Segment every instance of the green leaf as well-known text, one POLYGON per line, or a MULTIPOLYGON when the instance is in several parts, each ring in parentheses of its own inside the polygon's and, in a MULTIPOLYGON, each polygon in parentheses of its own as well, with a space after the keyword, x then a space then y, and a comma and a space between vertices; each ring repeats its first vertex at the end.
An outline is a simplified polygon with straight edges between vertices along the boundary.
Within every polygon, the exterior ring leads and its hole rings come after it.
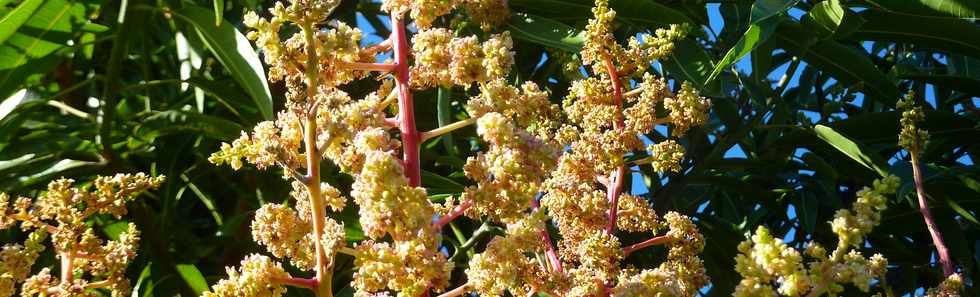
POLYGON ((751 24, 745 34, 739 40, 716 65, 714 69, 708 77, 708 81, 712 81, 721 73, 731 65, 746 55, 753 50, 760 44, 769 38, 778 26, 780 20, 777 18, 768 18, 760 22, 751 24))
POLYGON ((715 65, 705 50, 695 41, 691 39, 685 39, 674 43, 674 49, 670 55, 661 61, 665 70, 677 79, 684 81, 689 81, 695 85, 703 94, 711 96, 721 96, 721 90, 719 82, 709 82, 708 77, 715 65))
POLYGON ((208 137, 226 141, 235 140, 243 129, 241 125, 223 118, 201 114, 193 111, 177 110, 169 110, 167 111, 153 112, 141 121, 137 131, 145 138, 150 139, 161 136, 183 133, 193 133, 208 137))
POLYGON ((876 100, 892 106, 901 95, 895 83, 877 68, 866 52, 859 48, 852 46, 847 46, 831 40, 821 40, 811 32, 804 29, 802 25, 794 21, 784 20, 776 31, 772 38, 776 46, 784 49, 793 55, 800 57, 811 66, 819 69, 831 75, 846 86, 861 84, 862 90, 876 100))
POLYGON ((213 0, 213 5, 215 17, 214 19, 215 23, 214 23, 216 27, 220 26, 223 20, 224 4, 224 0, 213 0))
POLYGON ((129 222, 121 221, 116 222, 112 223, 103 227, 103 231, 109 239, 114 240, 118 240, 122 233, 128 231, 129 222))
POLYGON ((20 157, 13 159, 0 161, 0 171, 2 171, 15 167, 25 164, 35 156, 34 154, 27 154, 20 157))
POLYGON ((753 50, 760 44, 768 39, 779 24, 780 20, 774 17, 784 12, 795 4, 800 0, 756 0, 751 9, 750 16, 750 24, 747 30, 739 40, 715 66, 713 70, 706 80, 711 82, 721 73, 731 65, 753 50))
POLYGON ((33 74, 46 73, 60 62, 61 58, 55 59, 50 59, 57 50, 65 48, 68 42, 72 37, 77 22, 84 22, 84 5, 63 0, 48 0, 43 3, 26 22, 21 25, 17 32, 7 38, 0 46, 0 98, 6 97, 15 90, 20 89, 20 84, 33 74), (30 61, 30 66, 24 66, 30 61))
POLYGON ((2 18, 0 18, 0 44, 2 44, 18 30, 34 13, 44 1, 42 0, 26 0, 11 11, 2 18))
POLYGON ((176 264, 175 269, 188 286, 195 294, 197 296, 203 295, 204 292, 210 292, 207 282, 203 275, 194 264, 176 264))
POLYGON ((816 4, 802 19, 803 23, 809 27, 824 39, 836 36, 847 36, 863 24, 864 20, 859 16, 855 14, 841 4, 839 0, 828 0, 816 4))
POLYGON ((453 180, 448 178, 426 170, 421 170, 422 184, 425 188, 427 188, 430 195, 451 193, 458 193, 463 192, 464 186, 453 180))
POLYGON ((859 29, 850 36, 851 39, 860 40, 888 41, 902 43, 909 43, 916 44, 931 48, 969 55, 975 57, 980 57, 980 27, 969 21, 954 19, 935 18, 892 13, 875 9, 869 9, 858 14, 866 21, 859 29))
MULTIPOLYGON (((23 65, 30 60, 46 56, 61 48, 65 47, 73 32, 74 21, 79 21, 84 13, 84 7, 79 4, 75 4, 62 0, 46 1, 24 22, 16 32, 6 38, 5 42, 0 47, 0 70, 9 69, 23 65)), ((4 77, 0 80, 1 84, 10 77, 4 77)))
POLYGON ((174 15, 192 25, 208 48, 214 53, 219 62, 226 67, 234 78, 246 91, 251 97, 265 119, 273 119, 272 97, 265 76, 265 72, 256 52, 252 47, 250 43, 231 23, 224 21, 217 27, 213 26, 214 14, 209 10, 194 6, 187 6, 182 9, 174 11, 174 15))
POLYGON ((970 0, 864 0, 873 5, 886 10, 898 13, 916 15, 949 17, 973 20, 977 19, 980 12, 980 1, 970 0))
POLYGON ((580 52, 584 39, 584 32, 576 29, 557 21, 546 18, 528 14, 520 13, 515 13, 511 18, 507 27, 516 39, 522 40, 575 53, 580 52))
POLYGON ((753 23, 757 23, 773 17, 784 12, 795 5, 800 0, 756 0, 753 5, 751 12, 751 16, 750 21, 753 23))
POLYGON ((152 272, 152 267, 153 263, 149 262, 142 270, 135 284, 132 289, 131 297, 149 296, 153 296, 151 290, 152 289, 147 289, 147 293, 142 295, 140 293, 143 288, 144 281, 148 281, 150 284, 148 287, 152 288, 153 282, 151 278, 152 272))
POLYGON ((862 145, 837 132, 832 128, 821 125, 816 125, 813 130, 818 137, 832 146, 852 159, 883 177, 889 174, 885 167, 884 162, 880 161, 877 155, 862 145))

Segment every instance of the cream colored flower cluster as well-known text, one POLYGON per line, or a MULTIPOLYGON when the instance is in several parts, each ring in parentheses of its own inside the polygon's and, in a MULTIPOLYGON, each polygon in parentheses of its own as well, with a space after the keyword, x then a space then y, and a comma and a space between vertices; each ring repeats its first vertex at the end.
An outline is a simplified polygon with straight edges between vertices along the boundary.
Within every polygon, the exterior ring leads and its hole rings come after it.
POLYGON ((411 69, 413 85, 418 88, 426 88, 457 85, 467 87, 476 82, 483 82, 504 77, 510 70, 514 62, 514 54, 511 50, 513 42, 508 32, 496 34, 481 43, 476 36, 460 37, 454 37, 451 30, 444 28, 433 28, 418 32, 413 38, 413 50, 415 54, 415 63, 411 69))
POLYGON ((851 209, 839 210, 831 222, 832 228, 839 237, 838 247, 829 256, 823 247, 816 243, 811 242, 804 253, 810 260, 806 261, 803 254, 771 235, 767 228, 760 226, 750 239, 740 244, 735 269, 744 278, 736 288, 734 296, 818 296, 826 294, 832 296, 844 290, 843 285, 850 283, 864 292, 868 292, 873 280, 882 278, 887 269, 887 261, 880 253, 867 258, 851 248, 857 247, 864 241, 864 237, 880 220, 880 211, 886 207, 886 195, 894 194, 897 189, 899 181, 897 177, 890 176, 874 181, 873 188, 865 188, 858 192, 858 198, 851 209), (773 288, 774 282, 779 287, 773 288))
POLYGON ((128 296, 131 286, 124 273, 129 262, 135 257, 139 236, 134 224, 130 223, 127 230, 119 234, 118 239, 106 241, 98 236, 86 221, 93 215, 109 215, 118 218, 126 214, 125 204, 134 199, 141 192, 159 187, 165 177, 152 177, 139 173, 99 177, 92 182, 93 188, 75 187, 73 179, 61 179, 51 182, 46 192, 36 199, 21 197, 13 201, 9 195, 0 193, 0 230, 9 228, 20 223, 20 229, 30 233, 24 244, 5 244, 0 251, 0 296, 13 296, 19 283, 21 296, 96 296, 96 290, 105 289, 113 296, 128 296), (54 252, 61 261, 61 278, 52 276, 50 268, 46 267, 31 276, 32 268, 42 251, 46 249, 44 241, 50 237, 54 252))
POLYGON ((640 38, 630 37, 626 48, 620 45, 613 34, 615 23, 616 12, 608 7, 608 0, 597 0, 592 10, 594 18, 590 19, 586 27, 586 41, 581 55, 583 63, 587 65, 593 65, 594 71, 598 73, 602 71, 604 60, 618 61, 621 65, 620 72, 624 74, 642 74, 651 66, 651 61, 660 59, 670 54, 673 49, 673 43, 678 40, 683 39, 691 29, 689 25, 674 24, 667 29, 655 29, 654 35, 644 34, 640 38))
POLYGON ((281 296, 285 285, 309 288, 322 297, 330 288, 333 258, 339 250, 355 257, 354 287, 356 296, 415 296, 448 289, 452 266, 441 249, 440 229, 459 215, 508 226, 505 236, 493 238, 466 266, 467 285, 450 291, 453 295, 468 291, 487 296, 540 292, 560 296, 593 296, 607 294, 627 296, 633 292, 655 292, 680 296, 691 295, 708 283, 699 255, 705 242, 690 218, 670 211, 661 220, 646 199, 621 192, 628 154, 644 150, 641 135, 652 133, 657 125, 674 126, 670 139, 651 146, 657 171, 679 172, 684 149, 675 139, 687 131, 706 122, 709 103, 685 83, 675 97, 665 80, 644 72, 653 61, 670 53, 674 41, 684 37, 688 27, 674 26, 631 41, 626 49, 612 39, 613 12, 599 0, 582 55, 595 71, 591 76, 574 82, 561 105, 553 104, 547 92, 530 81, 516 87, 505 81, 514 63, 513 42, 507 31, 460 37, 453 30, 436 27, 441 17, 463 7, 485 31, 507 19, 505 0, 382 0, 382 10, 392 13, 392 36, 386 42, 361 49, 360 31, 335 21, 329 30, 316 29, 332 2, 276 4, 268 21, 251 13, 246 19, 270 66, 270 78, 286 82, 288 103, 274 121, 264 122, 211 156, 211 162, 241 168, 245 160, 259 168, 283 167, 285 177, 293 179, 295 207, 268 203, 258 210, 252 224, 253 238, 277 259, 252 255, 215 287, 214 296, 281 296), (475 183, 440 207, 430 202, 418 179, 418 143, 473 123, 482 142, 478 152, 467 159, 463 173, 475 183), (435 87, 459 87, 477 93, 464 105, 471 118, 417 135, 411 117, 411 91, 435 87), (326 210, 341 211, 349 202, 338 190, 319 181, 319 163, 324 157, 355 178, 349 198, 358 208, 360 225, 368 239, 347 248, 342 225, 326 217, 326 210), (622 269, 622 261, 628 254, 650 245, 665 245, 669 258, 656 268, 644 270, 622 269), (337 88, 370 72, 380 73, 380 89, 358 100, 337 88), (624 245, 615 229, 661 236, 633 245, 624 245), (293 267, 316 273, 312 279, 284 273, 278 260, 288 260, 293 267), (412 17, 418 29, 409 39, 402 27, 404 17, 412 17), (394 50, 394 63, 374 61, 374 53, 394 50), (561 237, 555 248, 547 227, 554 223, 561 237), (292 31, 289 26, 299 27, 298 32, 281 42, 278 33, 292 31), (396 98, 398 115, 389 114, 396 98), (304 14, 294 6, 313 10, 304 14), (639 88, 625 94, 632 84, 639 88))
POLYGON ((456 7, 463 7, 468 14, 470 19, 480 25, 483 30, 489 30, 496 26, 501 25, 509 19, 510 15, 510 11, 506 4, 506 1, 498 0, 383 0, 381 9, 392 14, 401 15, 408 13, 413 20, 418 28, 425 29, 432 27, 437 18, 450 13, 456 7))

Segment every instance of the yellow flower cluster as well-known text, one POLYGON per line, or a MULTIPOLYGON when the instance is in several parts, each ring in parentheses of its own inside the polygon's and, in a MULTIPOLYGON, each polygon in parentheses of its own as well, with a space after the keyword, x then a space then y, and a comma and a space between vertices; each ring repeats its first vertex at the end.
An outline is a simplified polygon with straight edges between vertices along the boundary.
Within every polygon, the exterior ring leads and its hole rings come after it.
POLYGON ((448 14, 459 5, 463 6, 471 19, 480 25, 483 30, 489 30, 507 21, 511 14, 505 0, 383 0, 381 8, 384 11, 396 15, 402 15, 406 13, 415 21, 415 25, 419 28, 424 29, 431 28, 438 17, 448 14))
POLYGON ((952 274, 940 284, 937 288, 933 288, 927 291, 925 297, 959 297, 961 292, 963 288, 963 284, 962 277, 958 274, 952 274))
POLYGON ((402 240, 391 243, 370 240, 360 243, 357 248, 357 257, 354 264, 359 268, 354 274, 353 287, 358 290, 356 296, 377 296, 375 292, 384 292, 389 289, 397 291, 397 297, 417 297, 431 288, 439 291, 448 286, 451 268, 444 254, 434 251, 437 243, 430 233, 420 233, 418 237, 411 240, 402 240))
POLYGON ((525 82, 520 89, 510 85, 503 79, 496 79, 480 85, 480 93, 470 98, 465 107, 471 117, 478 118, 490 112, 498 112, 513 120, 517 127, 533 131, 552 132, 549 130, 541 130, 553 128, 557 123, 556 116, 559 112, 559 107, 549 101, 548 94, 533 82, 525 82))
POLYGON ((525 216, 525 212, 532 199, 541 191, 541 184, 554 165, 560 149, 555 143, 539 139, 515 127, 509 118, 497 112, 489 112, 479 118, 477 132, 489 145, 489 149, 469 158, 464 168, 465 174, 478 184, 466 188, 461 198, 463 201, 472 200, 474 205, 471 209, 475 218, 485 215, 497 221, 512 222, 525 216))
POLYGON ((127 230, 119 234, 118 239, 106 241, 96 235, 94 230, 86 222, 89 217, 96 214, 109 215, 118 218, 126 214, 125 204, 134 199, 141 192, 159 187, 165 177, 152 177, 140 173, 98 177, 92 182, 94 189, 74 186, 74 180, 60 179, 49 183, 47 191, 36 199, 21 197, 12 202, 9 195, 0 193, 0 229, 11 228, 19 222, 22 230, 31 232, 24 245, 6 244, 0 251, 0 296, 11 296, 15 294, 17 284, 21 282, 20 296, 46 296, 50 295, 77 296, 88 296, 87 290, 104 288, 112 292, 111 296, 127 296, 130 290, 130 283, 125 277, 125 269, 136 254, 139 233, 134 224, 130 223, 127 230), (31 276, 31 268, 45 247, 43 243, 50 235, 54 253, 61 259, 61 271, 72 271, 61 279, 51 275, 48 267, 31 276))
POLYGON ((361 224, 366 235, 374 239, 379 239, 389 234, 396 240, 409 240, 416 237, 423 230, 428 227, 435 214, 435 210, 429 201, 424 188, 408 186, 408 181, 404 174, 403 167, 391 151, 365 150, 367 154, 362 171, 355 175, 355 180, 351 192, 354 202, 360 206, 359 212, 361 224))
POLYGON ((773 237, 765 227, 760 226, 750 240, 743 242, 738 246, 740 254, 736 258, 736 271, 744 278, 737 287, 734 296, 777 296, 777 294, 788 296, 818 296, 824 294, 836 294, 844 290, 843 284, 851 283, 863 292, 869 292, 872 281, 883 277, 887 267, 887 260, 878 253, 868 259, 852 248, 863 242, 865 236, 880 220, 879 212, 885 208, 886 200, 885 195, 893 194, 897 189, 899 181, 897 177, 890 176, 874 181, 873 188, 866 188, 859 191, 857 200, 853 206, 853 210, 839 210, 831 223, 833 231, 839 236, 839 242, 835 251, 829 256, 824 248, 818 244, 811 242, 804 253, 812 260, 805 263, 803 255, 795 249, 788 246, 779 239, 773 237), (773 282, 779 284, 778 288, 773 288, 773 282))
POLYGON ((481 44, 475 36, 463 37, 454 37, 451 30, 443 28, 434 28, 418 32, 413 38, 413 49, 415 56, 415 63, 411 69, 413 85, 417 88, 428 88, 432 87, 457 85, 466 87, 475 82, 485 82, 505 77, 510 70, 514 62, 514 54, 511 50, 513 42, 508 31, 494 35, 481 44))
POLYGON ((899 136, 899 145, 912 154, 921 154, 929 138, 929 134, 926 130, 919 128, 918 124, 925 120, 925 114, 922 107, 915 104, 914 99, 914 94, 910 93, 905 99, 899 101, 897 104, 898 109, 903 110, 900 122, 901 130, 899 136))
POLYGON ((672 172, 676 173, 681 171, 680 162, 684 159, 685 148, 673 140, 667 140, 647 146, 650 152, 651 150, 652 164, 655 171, 665 173, 672 172))
POLYGON ((238 270, 230 267, 226 268, 228 278, 221 280, 213 286, 212 292, 205 292, 203 297, 238 297, 242 296, 257 297, 279 297, 286 293, 286 289, 283 285, 275 283, 272 279, 277 278, 283 279, 289 277, 287 273, 280 264, 265 256, 253 254, 242 260, 238 270))
POLYGON ((590 19, 586 27, 585 41, 581 56, 584 64, 593 66, 595 73, 603 73, 604 63, 607 59, 620 62, 622 67, 621 72, 627 74, 640 74, 649 68, 651 61, 660 59, 670 54, 673 49, 673 43, 685 37, 690 30, 690 26, 673 24, 667 29, 657 29, 654 35, 645 34, 639 39, 632 37, 628 40, 628 48, 619 44, 613 34, 616 12, 608 7, 608 0, 597 0, 592 10, 594 18, 590 19))
POLYGON ((896 176, 888 176, 873 182, 872 188, 865 187, 857 192, 857 200, 852 207, 852 209, 841 209, 836 212, 834 218, 831 222, 832 229, 839 239, 838 247, 838 251, 842 250, 849 247, 859 247, 864 241, 864 236, 871 232, 871 229, 880 223, 880 212, 887 208, 887 196, 895 193, 899 187, 900 181, 896 176))
MULTIPOLYGON (((548 93, 532 82, 513 87, 505 79, 514 63, 513 42, 508 31, 478 36, 457 36, 453 30, 434 26, 461 5, 484 31, 507 20, 506 2, 497 0, 384 0, 381 9, 393 14, 393 26, 410 16, 418 29, 411 37, 411 53, 405 53, 407 37, 396 27, 387 43, 360 49, 361 32, 345 24, 333 21, 329 30, 316 29, 335 2, 275 4, 269 20, 251 14, 245 20, 270 65, 270 78, 286 82, 286 109, 273 121, 264 122, 211 156, 211 162, 240 168, 246 160, 261 169, 278 166, 293 180, 294 209, 282 204, 267 204, 257 211, 252 226, 253 238, 278 259, 287 259, 297 268, 316 271, 318 278, 330 269, 336 250, 345 249, 343 227, 319 213, 342 210, 348 202, 336 189, 319 181, 318 164, 325 157, 354 177, 350 198, 358 206, 360 224, 369 239, 358 243, 354 252, 357 269, 353 281, 356 296, 417 296, 431 291, 440 292, 448 287, 452 266, 439 250, 441 224, 460 214, 509 226, 505 236, 495 238, 467 264, 468 290, 487 296, 539 292, 563 296, 628 295, 634 291, 689 296, 708 283, 699 255, 705 242, 691 219, 671 211, 661 221, 646 199, 615 191, 624 181, 610 172, 625 172, 625 155, 644 149, 639 135, 651 133, 657 125, 673 124, 672 138, 706 121, 708 103, 686 83, 675 97, 664 79, 644 73, 653 61, 670 53, 674 41, 686 35, 687 26, 676 26, 630 41, 628 48, 619 45, 611 33, 615 14, 600 0, 589 25, 582 61, 595 67, 595 75, 573 82, 561 105, 552 104, 548 93), (477 125, 477 134, 486 144, 464 164, 464 173, 475 183, 437 209, 410 169, 419 161, 409 157, 417 142, 432 138, 436 130, 413 135, 403 109, 396 118, 388 114, 396 96, 402 109, 410 89, 459 86, 468 89, 476 83, 480 91, 464 105, 471 118, 461 123, 477 125), (637 271, 622 268, 622 261, 635 247, 624 247, 614 228, 628 232, 663 233, 654 240, 668 248, 668 259, 655 269, 637 271), (366 75, 368 70, 394 76, 395 80, 382 78, 378 91, 356 100, 337 88, 366 75), (374 63, 375 52, 394 48, 397 63, 374 63), (553 248, 545 223, 551 220, 560 232, 559 249, 553 248), (299 27, 299 31, 280 43, 279 32, 296 32, 287 26, 299 27), (627 97, 623 85, 643 88, 627 97), (387 130, 399 128, 398 139, 387 130), (541 210, 534 202, 540 196, 541 210)), ((319 290, 330 285, 327 279, 295 279, 284 273, 275 259, 252 255, 239 270, 229 268, 229 279, 219 283, 224 295, 282 294, 284 283, 319 290), (253 270, 265 266, 267 274, 253 270)), ((684 148, 671 139, 649 148, 655 153, 657 170, 679 171, 684 148)))
POLYGON ((684 82, 675 99, 669 97, 664 99, 664 104, 669 113, 669 120, 673 125, 675 134, 682 135, 687 132, 690 128, 704 125, 707 120, 707 111, 710 107, 710 102, 706 99, 698 95, 697 91, 690 82, 684 82))
POLYGON ((508 291, 517 296, 525 296, 532 292, 551 286, 554 282, 550 281, 546 272, 535 258, 529 257, 525 253, 536 253, 543 250, 542 242, 538 234, 545 228, 542 217, 539 212, 507 226, 506 236, 493 238, 482 253, 476 254, 469 263, 466 274, 473 291, 482 296, 504 296, 504 291, 508 291))

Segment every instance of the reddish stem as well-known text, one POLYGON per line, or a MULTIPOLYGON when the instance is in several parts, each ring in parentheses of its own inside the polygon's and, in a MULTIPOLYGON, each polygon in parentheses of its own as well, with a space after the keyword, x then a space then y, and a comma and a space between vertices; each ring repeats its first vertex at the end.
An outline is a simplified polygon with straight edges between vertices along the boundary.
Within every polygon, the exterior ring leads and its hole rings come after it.
POLYGON ((624 256, 628 255, 637 250, 654 245, 659 245, 667 243, 670 239, 668 236, 664 235, 662 236, 658 236, 639 243, 634 244, 623 249, 624 256))
POLYGON ((414 117, 414 111, 412 95, 409 82, 408 54, 410 50, 403 21, 399 15, 395 14, 391 16, 392 33, 391 38, 394 48, 394 73, 398 95, 399 112, 398 119, 400 120, 399 127, 403 144, 403 157, 405 174, 409 181, 409 185, 415 187, 420 186, 419 137, 414 117))
MULTIPOLYGON (((542 240, 545 244, 545 254, 549 261, 552 266, 557 272, 562 273, 563 271, 562 263, 558 257, 555 249, 553 245, 549 234, 546 228, 540 231, 540 235, 542 240)), ((533 211, 538 211, 539 207, 539 203, 536 199, 532 199, 532 207, 533 211)))
POLYGON ((461 215, 469 208, 474 204, 473 200, 466 200, 444 216, 440 218, 437 222, 433 223, 433 227, 436 229, 441 229, 442 227, 461 215))
POLYGON ((273 282, 286 285, 311 289, 316 287, 319 283, 316 278, 305 278, 283 277, 274 277, 270 278, 273 282))
POLYGON ((937 226, 929 208, 926 198, 922 178, 921 169, 915 153, 911 153, 911 160, 913 171, 914 182, 918 198, 919 208, 936 248, 938 256, 944 272, 944 276, 948 277, 954 273, 955 271, 949 252, 943 241, 942 236, 937 226))
MULTIPOLYGON (((611 186, 607 188, 607 198, 610 202, 610 206, 608 216, 608 223, 606 229, 606 234, 612 234, 616 229, 619 197, 622 191, 623 185, 623 180, 625 176, 625 166, 621 164, 617 168, 613 180, 610 181, 611 186)), ((616 105, 621 107, 623 102, 622 87, 617 71, 616 67, 608 56, 604 56, 603 62, 610 79, 613 86, 613 94, 616 105)), ((618 129, 624 127, 624 122, 621 110, 617 115, 617 119, 613 126, 618 129)))

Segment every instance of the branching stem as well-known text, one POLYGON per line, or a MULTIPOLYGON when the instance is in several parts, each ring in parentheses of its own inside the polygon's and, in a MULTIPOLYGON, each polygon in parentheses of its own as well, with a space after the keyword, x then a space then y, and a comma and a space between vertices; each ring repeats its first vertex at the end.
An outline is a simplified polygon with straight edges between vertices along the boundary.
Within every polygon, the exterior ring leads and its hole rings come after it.
POLYGON ((469 208, 474 204, 473 200, 466 200, 444 216, 440 218, 437 222, 433 223, 433 227, 436 229, 441 229, 442 227, 461 215, 469 208))
POLYGON ((669 242, 670 238, 665 235, 661 236, 658 236, 644 241, 639 243, 634 244, 623 249, 624 255, 628 255, 635 251, 646 247, 665 244, 669 242))
MULTIPOLYGON (((306 176, 310 178, 305 182, 311 203, 314 238, 322 238, 324 231, 325 208, 321 193, 320 174, 320 154, 317 147, 317 128, 315 104, 311 104, 306 114, 306 123, 304 131, 304 140, 307 172, 306 176)), ((312 287, 317 297, 332 297, 332 267, 328 267, 330 262, 323 246, 321 240, 314 240, 316 259, 316 269, 315 283, 312 287)), ((313 26, 309 24, 304 24, 303 29, 308 55, 306 71, 308 101, 313 102, 315 97, 315 93, 318 88, 319 78, 317 63, 317 52, 316 41, 313 35, 313 26)))
POLYGON ((478 120, 472 117, 464 120, 458 121, 445 126, 440 127, 429 131, 423 132, 420 135, 420 143, 423 143, 428 140, 451 132, 458 129, 474 124, 478 120))
POLYGON ((290 286, 299 287, 310 289, 316 288, 319 282, 316 278, 306 278, 284 277, 271 277, 273 282, 290 286))

